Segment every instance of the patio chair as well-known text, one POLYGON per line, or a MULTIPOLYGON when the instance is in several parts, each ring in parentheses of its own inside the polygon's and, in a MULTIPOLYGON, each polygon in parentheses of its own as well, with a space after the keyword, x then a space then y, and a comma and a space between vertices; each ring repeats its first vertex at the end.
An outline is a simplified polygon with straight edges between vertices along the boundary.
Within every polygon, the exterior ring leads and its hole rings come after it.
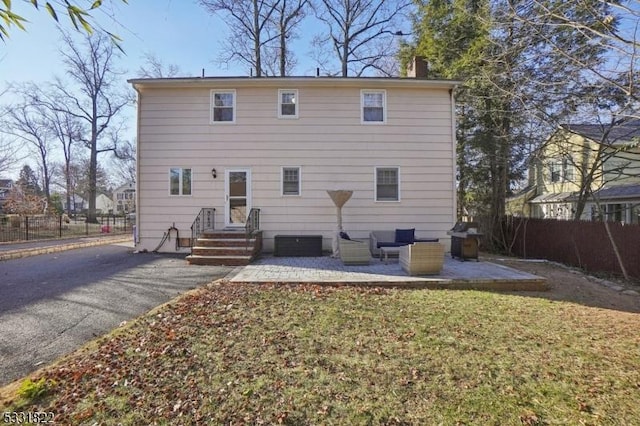
POLYGON ((339 251, 342 262, 346 265, 356 265, 369 264, 371 256, 368 243, 364 241, 352 240, 343 238, 339 238, 339 251))
POLYGON ((444 261, 444 245, 436 242, 416 242, 416 243, 400 247, 399 260, 402 269, 410 275, 416 275, 439 274, 442 269, 444 261))

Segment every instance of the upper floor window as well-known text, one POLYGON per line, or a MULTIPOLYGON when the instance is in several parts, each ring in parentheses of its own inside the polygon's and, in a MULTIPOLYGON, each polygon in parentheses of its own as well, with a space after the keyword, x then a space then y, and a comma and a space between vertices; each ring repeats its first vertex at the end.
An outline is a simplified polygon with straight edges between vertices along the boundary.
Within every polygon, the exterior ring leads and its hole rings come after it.
POLYGON ((361 90, 361 116, 362 122, 371 123, 384 123, 386 120, 386 91, 382 90, 377 91, 367 90, 361 90))
POLYGON ((211 123, 217 123, 221 122, 234 123, 235 121, 235 100, 236 94, 235 90, 220 91, 212 90, 211 93, 211 123))
POLYGON ((574 166, 571 157, 565 156, 559 159, 551 160, 548 165, 550 173, 550 180, 552 183, 563 182, 572 182, 574 179, 574 166))
POLYGON ((300 167, 282 167, 282 195, 301 195, 300 186, 300 167))
POLYGON ((375 172, 375 201, 400 201, 399 192, 399 168, 395 167, 376 167, 375 172))
POLYGON ((192 170, 189 168, 170 168, 170 195, 191 195, 192 187, 192 170))
POLYGON ((294 89, 280 89, 278 92, 278 118, 298 118, 298 107, 299 101, 298 94, 298 90, 294 89))

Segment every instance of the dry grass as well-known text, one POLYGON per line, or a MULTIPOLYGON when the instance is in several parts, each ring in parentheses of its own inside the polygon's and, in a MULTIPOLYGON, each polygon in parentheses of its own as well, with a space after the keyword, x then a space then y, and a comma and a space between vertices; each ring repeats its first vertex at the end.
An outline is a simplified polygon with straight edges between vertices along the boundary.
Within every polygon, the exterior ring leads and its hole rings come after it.
POLYGON ((217 283, 191 293, 143 317, 34 377, 56 382, 45 397, 30 403, 15 398, 5 410, 53 411, 58 424, 334 424, 476 424, 480 425, 587 424, 640 424, 640 350, 640 315, 539 298, 485 292, 336 288, 312 286, 287 287, 235 285, 217 283))

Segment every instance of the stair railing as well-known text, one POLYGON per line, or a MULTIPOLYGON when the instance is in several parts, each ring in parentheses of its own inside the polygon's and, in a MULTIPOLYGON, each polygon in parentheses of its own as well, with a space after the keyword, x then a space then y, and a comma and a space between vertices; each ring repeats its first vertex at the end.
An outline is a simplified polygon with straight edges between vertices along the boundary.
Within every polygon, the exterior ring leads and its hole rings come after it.
POLYGON ((251 208, 246 220, 245 227, 245 234, 246 244, 245 248, 248 252, 249 248, 249 241, 251 237, 255 231, 259 230, 260 226, 260 209, 256 208, 251 208))
POLYGON ((191 254, 193 254, 193 249, 195 242, 200 235, 206 230, 213 230, 215 225, 215 208, 202 208, 199 213, 196 217, 191 227, 191 254))

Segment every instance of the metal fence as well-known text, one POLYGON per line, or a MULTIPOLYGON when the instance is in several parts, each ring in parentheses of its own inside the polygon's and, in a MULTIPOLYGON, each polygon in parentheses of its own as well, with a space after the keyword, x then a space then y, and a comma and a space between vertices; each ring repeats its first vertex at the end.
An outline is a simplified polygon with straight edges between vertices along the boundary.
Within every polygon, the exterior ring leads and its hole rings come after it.
MULTIPOLYGON (((540 258, 559 262, 564 264, 578 267, 590 272, 599 272, 612 273, 618 275, 622 272, 604 223, 595 221, 569 221, 550 219, 537 219, 508 217, 503 224, 512 253, 525 258, 540 258)), ((616 222, 608 222, 611 234, 621 256, 622 262, 630 277, 640 280, 640 225, 634 224, 623 224, 616 222)))
POLYGON ((28 216, 14 215, 0 216, 0 242, 28 241, 46 239, 64 238, 105 234, 124 234, 131 233, 134 224, 128 216, 101 215, 96 218, 99 223, 88 223, 84 217, 69 218, 65 216, 37 215, 28 216))

